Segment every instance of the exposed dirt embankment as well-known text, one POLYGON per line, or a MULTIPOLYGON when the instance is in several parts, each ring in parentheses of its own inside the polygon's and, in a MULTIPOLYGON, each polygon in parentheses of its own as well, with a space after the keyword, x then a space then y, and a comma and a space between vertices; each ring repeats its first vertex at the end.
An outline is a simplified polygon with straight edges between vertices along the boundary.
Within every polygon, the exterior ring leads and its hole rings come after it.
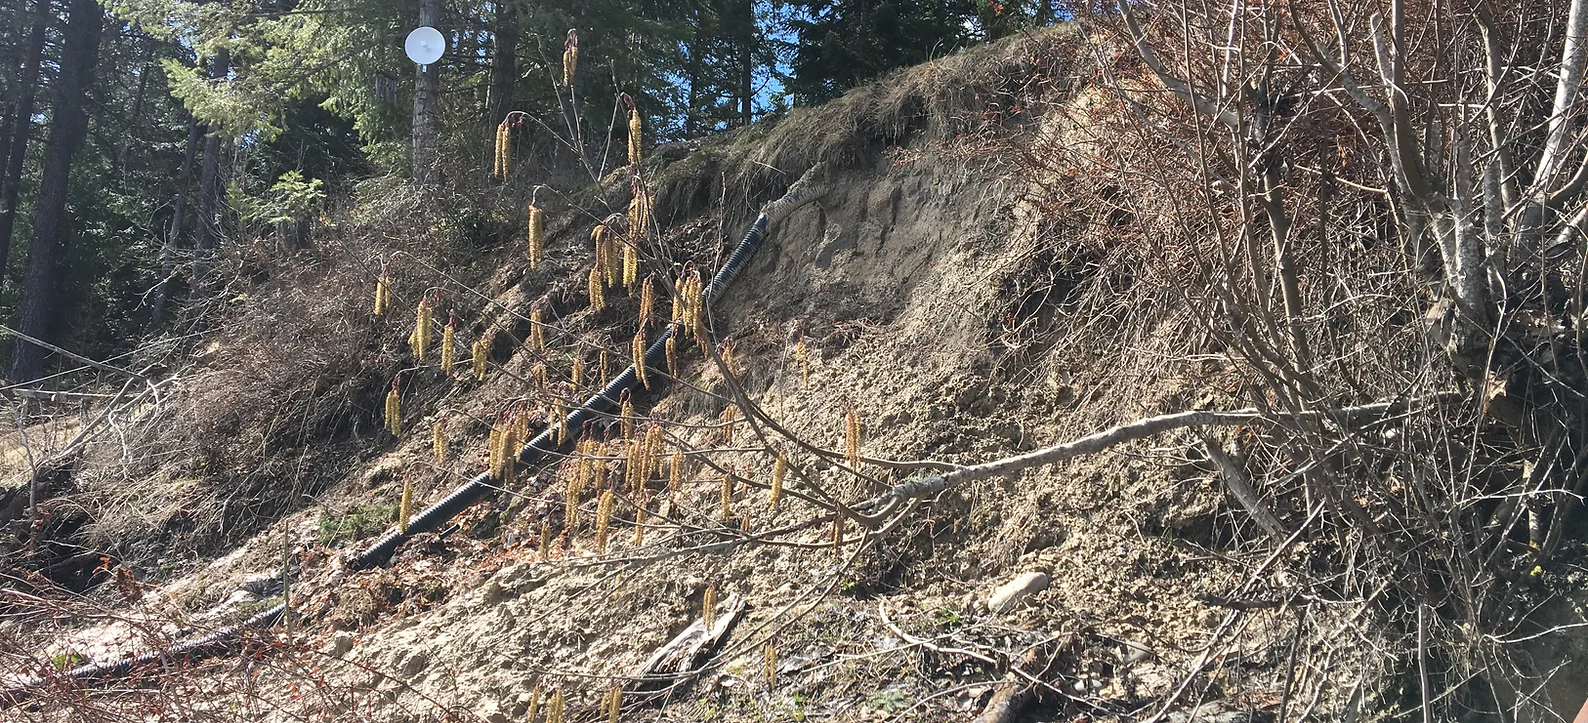
MULTIPOLYGON (((280 565, 288 559, 295 618, 274 651, 204 663, 148 692, 107 701, 60 687, 45 717, 126 706, 156 717, 416 721, 452 718, 516 722, 560 693, 567 715, 593 721, 615 685, 626 715, 699 720, 962 720, 1031 686, 1038 720, 1139 720, 1164 707, 1187 720, 1271 720, 1281 709, 1334 711, 1393 698, 1405 663, 1376 657, 1372 607, 1278 595, 1292 569, 1321 569, 1341 551, 1328 542, 1274 545, 1227 496, 1195 433, 1172 433, 1011 477, 975 482, 874 519, 833 512, 918 475, 1030 451, 1156 413, 1246 406, 1251 378, 1210 345, 1173 265, 1115 234, 1134 214, 1100 161, 1081 163, 1089 119, 1119 111, 1077 71, 1076 37, 1063 28, 946 58, 767 126, 661 150, 647 167, 659 226, 632 288, 608 287, 601 310, 589 298, 593 226, 629 203, 627 174, 570 198, 546 193, 546 261, 531 269, 521 249, 523 189, 500 190, 446 250, 420 248, 418 238, 441 225, 346 218, 343 232, 360 236, 285 279, 339 280, 329 302, 311 304, 279 286, 255 302, 282 315, 275 329, 322 328, 314 371, 252 376, 190 399, 242 388, 246 405, 263 405, 284 384, 299 427, 284 435, 267 407, 232 410, 236 446, 257 457, 162 463, 142 477, 92 456, 83 478, 102 482, 118 470, 156 498, 120 511, 142 540, 193 533, 193 498, 267 507, 239 547, 212 530, 203 560, 163 579, 154 569, 94 590, 73 616, 30 613, 10 635, 32 647, 17 658, 44 669, 144 648, 280 601, 280 565), (534 431, 628 361, 636 330, 653 339, 673 304, 659 292, 649 327, 638 327, 643 279, 716 268, 757 208, 818 160, 831 164, 823 197, 780 222, 709 318, 710 345, 681 344, 670 385, 635 397, 633 413, 584 430, 596 444, 518 477, 440 534, 420 535, 379 571, 347 572, 348 557, 390 526, 406 482, 419 509, 485 467, 491 426, 521 412, 534 431), (637 680, 651 656, 701 619, 708 601, 727 622, 679 684, 637 680), (412 360, 403 341, 421 296, 456 314, 456 370, 412 360), (374 320, 355 310, 381 268, 354 252, 375 246, 394 276, 398 310, 374 320), (395 374, 403 413, 396 438, 380 428, 380 405, 395 374), (654 428, 660 452, 645 466, 635 446, 654 428), (215 479, 246 479, 245 495, 222 495, 215 479), (469 367, 476 340, 487 350, 483 381, 469 367), (308 324, 328 308, 356 321, 308 324), (88 606, 117 620, 84 625, 88 606)), ((232 379, 253 336, 220 339, 196 361, 204 379, 232 379)), ((1290 530, 1311 520, 1306 499, 1266 500, 1290 530)), ((175 458, 196 438, 144 430, 142 439, 175 458)))

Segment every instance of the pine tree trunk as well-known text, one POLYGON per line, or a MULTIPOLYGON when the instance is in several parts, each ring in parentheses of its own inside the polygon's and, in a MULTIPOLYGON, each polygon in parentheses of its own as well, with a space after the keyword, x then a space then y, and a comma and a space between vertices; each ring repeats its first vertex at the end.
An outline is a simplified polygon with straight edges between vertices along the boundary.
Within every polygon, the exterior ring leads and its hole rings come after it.
POLYGON ((40 0, 35 5, 33 24, 25 42, 16 96, 8 135, 10 139, 0 182, 0 281, 3 281, 9 258, 24 163, 31 133, 40 62, 48 17, 46 0, 40 0))
POLYGON ((500 2, 497 6, 497 14, 492 43, 491 75, 487 114, 487 138, 494 138, 494 131, 512 109, 517 76, 516 47, 519 35, 516 6, 515 2, 500 2))
MULTIPOLYGON (((54 85, 54 112, 44 159, 39 192, 34 211, 33 234, 28 251, 27 273, 22 296, 18 327, 22 333, 39 338, 48 338, 55 307, 54 288, 57 281, 57 262, 64 250, 65 210, 72 158, 86 137, 88 118, 83 107, 97 62, 104 12, 95 0, 70 0, 59 69, 54 85)), ((31 344, 18 341, 14 351, 10 376, 13 381, 31 381, 41 375, 44 349, 31 344)))
POLYGON ((172 202, 173 210, 171 222, 162 247, 160 262, 161 280, 155 291, 149 325, 150 329, 156 329, 163 323, 174 269, 175 250, 179 247, 187 210, 187 194, 192 178, 192 169, 202 128, 195 118, 189 117, 185 151, 178 175, 178 186, 172 202))
MULTIPOLYGON (((220 228, 221 158, 224 148, 218 128, 207 128, 203 160, 196 203, 197 221, 195 232, 195 263, 193 276, 195 288, 203 286, 207 281, 209 266, 220 228)), ((230 71, 229 51, 223 48, 217 52, 212 61, 210 75, 212 79, 226 78, 230 71)))
POLYGON ((753 64, 753 56, 752 52, 756 30, 753 0, 741 0, 740 12, 739 67, 740 123, 744 126, 750 125, 753 120, 753 90, 752 86, 753 64))
MULTIPOLYGON (((413 114, 413 135, 412 142, 413 178, 421 184, 431 184, 437 180, 438 73, 439 69, 435 64, 417 67, 413 114)), ((439 20, 438 0, 419 0, 419 26, 437 27, 439 20)))

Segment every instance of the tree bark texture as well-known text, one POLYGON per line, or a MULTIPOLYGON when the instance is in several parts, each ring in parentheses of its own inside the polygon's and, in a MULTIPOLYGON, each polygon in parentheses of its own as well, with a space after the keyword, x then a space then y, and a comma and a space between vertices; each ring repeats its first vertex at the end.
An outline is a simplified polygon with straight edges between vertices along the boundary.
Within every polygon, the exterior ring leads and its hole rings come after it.
MULTIPOLYGON (((412 142, 413 178, 421 184, 431 184, 438 180, 437 162, 438 158, 438 77, 439 69, 435 64, 416 66, 416 77, 413 112, 413 133, 412 142)), ((439 21, 439 0, 419 0, 419 26, 435 27, 439 21)))
MULTIPOLYGON (((195 232, 195 265, 193 274, 195 287, 203 286, 207 281, 209 262, 217 243, 221 224, 221 157, 225 149, 219 128, 209 127, 204 146, 204 157, 201 171, 196 205, 197 221, 195 232)), ((217 80, 225 78, 230 72, 230 53, 224 48, 219 50, 211 62, 210 77, 217 80)))
POLYGON ((519 36, 516 2, 500 2, 498 6, 493 38, 487 133, 491 135, 512 109, 517 77, 516 47, 519 36))
MULTIPOLYGON (((17 327, 22 333, 46 339, 55 311, 54 287, 57 281, 57 266, 65 245, 65 209, 72 158, 87 136, 88 120, 84 105, 97 63, 104 12, 95 0, 70 0, 59 70, 54 85, 54 110, 34 213, 32 238, 29 244, 27 270, 17 327)), ((30 381, 40 376, 45 350, 30 343, 18 342, 14 351, 10 376, 13 381, 30 381)))
POLYGON ((0 279, 4 278, 11 246, 21 183, 21 176, 30 139, 40 64, 48 16, 46 0, 41 0, 35 4, 33 24, 26 39, 17 89, 7 135, 9 139, 3 172, 0 178, 0 279))
POLYGON ((192 169, 196 156, 198 141, 201 135, 201 127, 195 118, 189 117, 188 129, 184 155, 178 176, 178 186, 172 202, 173 214, 162 248, 160 262, 161 281, 155 291, 149 323, 151 330, 163 324, 171 285, 171 278, 175 268, 175 251, 180 245, 187 209, 187 195, 192 179, 192 169))

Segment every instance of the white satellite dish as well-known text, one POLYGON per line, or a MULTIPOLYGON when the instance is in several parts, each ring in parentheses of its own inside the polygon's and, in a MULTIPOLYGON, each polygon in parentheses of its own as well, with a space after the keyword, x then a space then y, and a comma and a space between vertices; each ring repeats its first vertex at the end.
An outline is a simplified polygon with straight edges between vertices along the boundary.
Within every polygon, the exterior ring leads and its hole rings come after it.
POLYGON ((410 60, 420 65, 427 65, 439 60, 446 48, 446 42, 442 34, 437 29, 427 26, 421 26, 412 31, 407 37, 405 43, 405 51, 410 60))

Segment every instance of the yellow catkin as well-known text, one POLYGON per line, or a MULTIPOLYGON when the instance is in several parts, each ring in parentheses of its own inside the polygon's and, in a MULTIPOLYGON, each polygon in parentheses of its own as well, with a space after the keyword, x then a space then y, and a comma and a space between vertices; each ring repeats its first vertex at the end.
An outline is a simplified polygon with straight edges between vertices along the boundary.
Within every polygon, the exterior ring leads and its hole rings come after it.
POLYGON ((543 561, 548 558, 550 550, 551 530, 549 521, 542 519, 540 531, 540 537, 538 549, 538 558, 543 561))
POLYGON ((601 384, 604 386, 610 382, 610 365, 609 354, 607 350, 602 349, 599 354, 599 361, 598 361, 601 384))
POLYGON ((647 480, 653 478, 660 469, 661 461, 665 439, 665 431, 659 426, 653 426, 648 431, 645 439, 646 457, 646 464, 643 477, 647 480))
POLYGON ((606 224, 601 223, 592 228, 591 237, 593 247, 594 267, 603 270, 602 277, 605 281, 605 269, 608 263, 607 255, 609 250, 606 237, 608 230, 606 224))
POLYGON ((698 274, 691 274, 685 277, 681 290, 684 307, 684 321, 697 344, 704 344, 706 337, 704 318, 704 309, 703 290, 701 280, 698 274))
POLYGON ((614 684, 611 688, 607 697, 607 719, 608 723, 618 723, 622 700, 622 689, 620 685, 614 684))
POLYGON ((400 400, 396 384, 394 383, 386 398, 385 405, 385 416, 386 426, 393 435, 400 435, 401 428, 400 421, 400 400))
POLYGON ((677 341, 678 331, 674 330, 668 334, 665 345, 667 369, 668 375, 676 378, 678 374, 677 341))
POLYGON ((787 469, 787 460, 783 453, 779 452, 774 463, 773 472, 768 501, 768 508, 775 509, 781 495, 787 469))
POLYGON ((654 285, 652 276, 647 276, 641 287, 639 311, 639 327, 643 329, 647 328, 653 319, 655 299, 654 285))
POLYGON ((637 168, 643 161, 643 124, 637 109, 631 109, 628 124, 629 139, 628 148, 628 157, 629 163, 637 168))
POLYGON ((531 378, 535 383, 536 389, 541 390, 547 389, 549 385, 549 377, 546 365, 542 363, 538 363, 531 369, 531 378))
POLYGON ((450 375, 455 361, 454 349, 456 325, 454 321, 450 321, 444 328, 440 360, 442 374, 450 375))
POLYGON ((721 516, 723 520, 730 520, 732 516, 732 499, 734 488, 735 476, 733 472, 729 471, 723 475, 721 484, 720 497, 721 516))
POLYGON ((592 311, 598 313, 605 309, 605 301, 600 266, 592 266, 587 281, 587 292, 589 300, 589 306, 592 311))
POLYGON ((596 546, 598 554, 605 554, 607 550, 608 534, 614 502, 614 493, 610 490, 606 490, 600 499, 596 521, 596 546))
POLYGON ((585 362, 581 352, 576 354, 573 360, 571 375, 571 385, 576 391, 584 385, 585 362))
POLYGON ((620 420, 622 437, 626 440, 632 438, 635 428, 637 415, 632 400, 625 398, 620 408, 620 420))
POLYGON ((373 312, 376 316, 383 315, 390 305, 390 285, 391 281, 389 275, 383 272, 381 276, 377 279, 373 312))
POLYGON ((638 253, 634 242, 623 245, 622 254, 622 284, 627 289, 632 289, 636 281, 638 266, 638 253))
POLYGON ((497 126, 495 136, 495 160, 493 170, 493 176, 506 180, 509 174, 511 162, 511 145, 510 118, 504 118, 502 122, 497 126))
POLYGON ((398 528, 400 534, 406 534, 408 529, 409 521, 411 516, 412 494, 412 481, 411 477, 405 477, 399 504, 398 517, 398 528))
POLYGON ((638 546, 643 545, 646 519, 646 510, 642 507, 636 507, 635 514, 633 545, 638 546))
POLYGON ((554 441, 559 446, 565 443, 569 436, 569 432, 567 422, 568 411, 566 406, 563 402, 559 401, 553 409, 554 441))
POLYGON ((526 723, 535 723, 541 703, 542 689, 538 684, 532 689, 526 713, 526 723))
POLYGON ((725 445, 731 445, 734 441, 736 426, 737 408, 732 404, 727 404, 724 408, 721 414, 721 437, 725 445))
POLYGON ((537 205, 531 204, 528 211, 528 260, 531 269, 535 269, 544 258, 544 213, 537 205))
POLYGON ((565 530, 573 530, 577 528, 579 503, 582 493, 582 488, 576 483, 568 486, 565 496, 564 521, 563 525, 565 530))
POLYGON ((444 432, 444 426, 441 420, 436 420, 432 426, 432 445, 434 458, 437 464, 445 464, 447 455, 447 439, 444 432))
POLYGON ((516 455, 517 447, 528 441, 529 437, 529 416, 526 414, 520 414, 515 418, 513 426, 513 437, 516 443, 513 450, 516 455))
POLYGON ((644 329, 640 328, 636 333, 632 342, 632 356, 637 378, 645 389, 650 390, 647 373, 646 352, 646 342, 644 329))
POLYGON ((425 357, 429 344, 431 331, 432 315, 431 305, 428 299, 421 299, 416 310, 416 319, 415 328, 409 339, 411 351, 416 360, 421 360, 425 357))
POLYGON ((546 723, 564 723, 564 710, 565 700, 563 691, 560 688, 553 693, 548 707, 546 723))
POLYGON ((502 428, 498 425, 494 425, 491 429, 488 436, 488 455, 487 470, 489 475, 494 479, 499 478, 500 472, 501 444, 502 428))
POLYGON ((603 258, 603 276, 606 287, 611 288, 617 286, 621 278, 623 253, 620 247, 621 243, 615 235, 609 233, 603 240, 604 249, 603 258))
POLYGON ((858 412, 853 405, 846 405, 845 412, 845 446, 846 456, 851 466, 857 466, 859 462, 862 439, 862 430, 858 412))
POLYGON ((537 351, 544 353, 546 349, 542 307, 537 304, 531 309, 531 320, 530 339, 532 347, 537 351))
POLYGON ((841 550, 843 542, 844 527, 842 514, 835 514, 833 522, 832 543, 835 554, 841 554, 841 550))
POLYGON ((570 29, 567 36, 563 57, 563 86, 572 89, 576 78, 579 58, 579 40, 575 30, 570 29))
POLYGON ((800 367, 801 379, 801 388, 805 389, 809 387, 810 379, 810 367, 808 357, 808 349, 805 341, 803 338, 796 344, 795 351, 795 358, 800 367))
POLYGON ((472 370, 476 381, 484 381, 487 369, 488 355, 490 342, 483 338, 475 341, 471 346, 472 370))
POLYGON ((684 455, 680 452, 675 452, 672 456, 669 463, 669 483, 668 487, 670 497, 676 498, 676 496, 681 489, 684 471, 684 455))
POLYGON ((709 633, 715 622, 717 590, 715 583, 711 583, 706 589, 703 595, 702 606, 702 618, 704 626, 709 633))
POLYGON ((763 646, 763 673, 766 684, 768 688, 776 688, 777 657, 776 648, 772 641, 768 640, 763 646))

